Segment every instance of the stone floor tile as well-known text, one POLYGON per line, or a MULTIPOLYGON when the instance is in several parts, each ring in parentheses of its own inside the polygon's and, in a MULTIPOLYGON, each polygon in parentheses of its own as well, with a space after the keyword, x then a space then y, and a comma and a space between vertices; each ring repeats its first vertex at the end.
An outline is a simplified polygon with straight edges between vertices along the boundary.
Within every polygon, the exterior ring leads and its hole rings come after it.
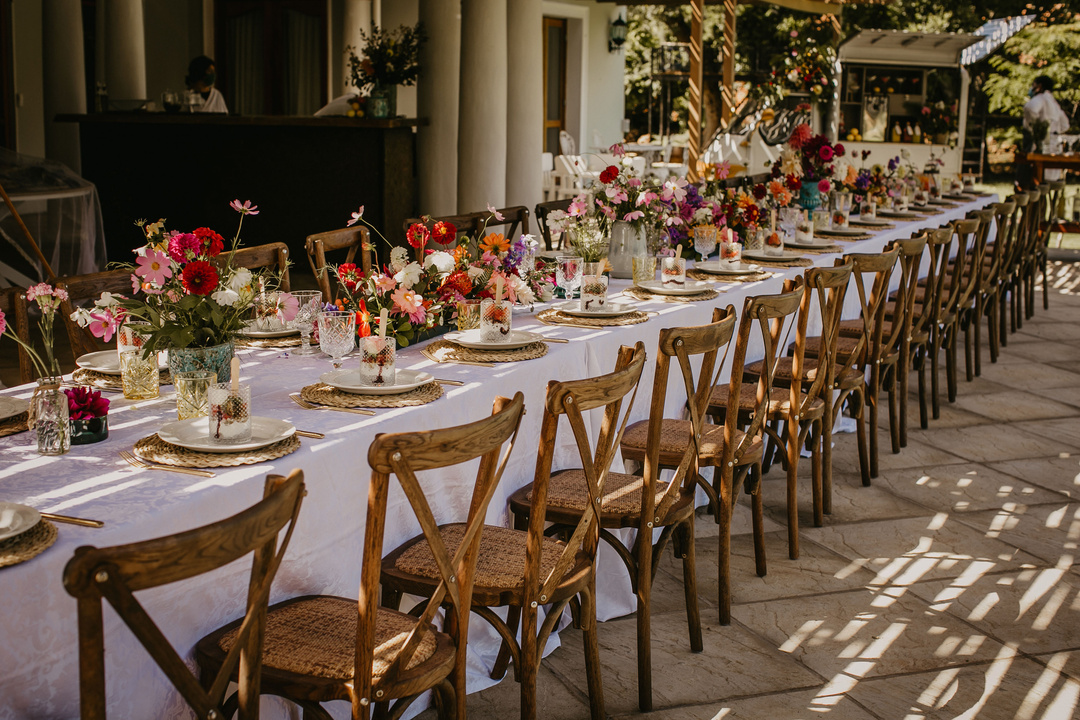
POLYGON ((839 674, 854 679, 928 670, 991 660, 1000 652, 1002 645, 955 617, 929 609, 922 600, 908 596, 892 597, 880 592, 860 590, 826 595, 795 598, 734 607, 733 614, 736 620, 769 640, 777 647, 824 677, 835 681, 839 674))
POLYGON ((1080 409, 1036 394, 1017 390, 1008 392, 958 397, 956 404, 960 409, 979 414, 998 422, 1009 422, 1055 418, 1080 415, 1080 409))
MULTIPOLYGON (((1011 389, 1021 389, 1025 390, 1038 388, 1073 387, 1080 386, 1080 374, 1060 369, 1046 364, 1033 363, 1024 367, 1023 372, 1019 372, 1015 366, 993 365, 989 367, 983 366, 981 379, 1002 384, 1011 389)), ((1080 334, 1080 326, 1075 330, 1080 334)), ((966 383, 960 382, 961 387, 966 383)))
MULTIPOLYGON (((929 467, 946 464, 963 462, 964 458, 956 454, 914 438, 909 433, 908 444, 900 454, 893 455, 887 442, 879 442, 879 471, 901 468, 929 467)), ((860 473, 860 464, 857 446, 857 440, 854 434, 834 435, 833 466, 834 474, 845 474, 854 475, 860 473)))
MULTIPOLYGON (((587 695, 581 696, 577 691, 566 686, 550 669, 542 664, 537 677, 538 710, 537 715, 545 720, 579 720, 590 717, 590 708, 587 695)), ((468 695, 467 707, 468 717, 474 720, 502 720, 506 718, 517 718, 520 714, 520 686, 513 678, 513 668, 498 685, 468 695)), ((434 709, 430 708, 418 716, 416 720, 436 720, 438 716, 434 709)))
MULTIPOLYGON (((652 655, 654 706, 656 710, 691 704, 698 704, 744 695, 813 687, 820 684, 820 678, 761 638, 737 625, 718 626, 712 613, 702 612, 704 653, 690 653, 685 616, 677 612, 652 616, 652 655)), ((599 635, 606 708, 611 715, 635 713, 638 709, 636 634, 636 618, 628 618, 599 624, 599 635)), ((581 633, 562 633, 563 645, 544 661, 565 682, 583 693, 587 691, 581 633)))
POLYGON ((1080 354, 1075 344, 1056 341, 1036 341, 1016 344, 1005 349, 1009 351, 1001 355, 1002 360, 1006 357, 1027 360, 1031 360, 1044 363, 1075 361, 1080 354))
MULTIPOLYGON (((1080 407, 1080 386, 1075 387, 1036 389, 1031 390, 1032 393, 1038 395, 1049 398, 1055 401, 1068 404, 1076 407, 1080 407)), ((1080 357, 1080 348, 1076 352, 1080 357)))
POLYGON ((1033 323, 1024 321, 1023 333, 1045 340, 1080 340, 1080 325, 1075 324, 1075 315, 1070 322, 1033 323))
MULTIPOLYGON (((832 513, 825 517, 825 524, 829 525, 878 519, 923 516, 927 515, 927 510, 873 484, 868 487, 862 485, 861 475, 834 471, 832 490, 832 513)), ((766 517, 787 526, 786 478, 778 470, 763 481, 762 492, 766 517)), ((813 527, 813 504, 811 480, 809 467, 804 471, 800 463, 798 494, 800 527, 813 527)))
MULTIPOLYGON (((939 418, 933 418, 931 407, 928 403, 928 427, 924 430, 920 424, 919 406, 917 398, 909 399, 908 414, 908 432, 909 440, 915 433, 924 432, 931 432, 938 429, 953 427, 964 427, 974 425, 983 425, 994 421, 989 418, 959 408, 957 404, 942 402, 939 409, 939 418)), ((958 397, 979 397, 978 395, 958 394, 958 397)))
MULTIPOLYGON (((1003 392, 1011 389, 1006 380, 998 378, 997 382, 986 377, 989 363, 984 363, 982 375, 974 378, 970 383, 965 380, 963 374, 963 365, 961 360, 958 377, 958 395, 964 394, 969 395, 1003 392)), ((940 401, 943 406, 948 404, 947 395, 946 372, 944 358, 943 353, 939 371, 940 393, 940 401)), ((913 377, 909 386, 909 397, 918 397, 918 391, 917 380, 913 377)), ((927 389, 928 404, 932 396, 932 386, 928 370, 927 389)))
MULTIPOLYGON (((1058 443, 1057 452, 1080 449, 1080 417, 1069 417, 1046 420, 1030 421, 1014 423, 1011 427, 1015 428, 1034 436, 1058 443)), ((1028 454, 1027 457, 1042 457, 1053 453, 1028 454)))
POLYGON ((1075 716, 1075 699, 1080 690, 1080 682, 1044 667, 1033 660, 1005 655, 993 663, 945 669, 922 673, 861 681, 849 691, 848 695, 882 718, 912 720, 952 720, 958 718, 974 720, 1063 720, 1075 716))
POLYGON ((802 536, 827 547, 848 559, 859 563, 876 573, 872 585, 905 585, 924 580, 957 577, 970 572, 998 572, 1041 564, 1038 558, 976 530, 958 520, 961 515, 952 516, 943 512, 935 516, 848 524, 805 529, 802 536))
POLYGON ((1080 648, 1080 578, 1063 568, 1043 567, 991 575, 971 575, 954 579, 913 584, 906 591, 926 601, 931 609, 952 614, 970 623, 989 636, 1026 654, 1041 653, 1080 648))
POLYGON ((1044 458, 1028 458, 987 464, 988 467, 1073 498, 1080 498, 1080 454, 1064 453, 1044 458))
POLYGON ((728 720, 874 720, 875 716, 870 714, 844 695, 823 695, 819 689, 807 690, 736 699, 720 703, 676 708, 643 714, 639 713, 618 716, 615 720, 728 720))
MULTIPOLYGON (((895 470, 884 473, 874 481, 876 485, 931 510, 939 511, 966 512, 1001 508, 1007 504, 1031 505, 1062 501, 1062 495, 981 464, 968 463, 915 470, 895 470)), ((1021 463, 1025 461, 1009 461, 1021 463)))
MULTIPOLYGON (((1038 421, 1008 425, 998 424, 960 428, 945 428, 925 433, 919 438, 928 444, 970 461, 983 463, 1024 458, 1043 457, 1071 449, 1075 449, 1074 445, 1049 436, 1042 424, 1067 423, 1067 420, 1038 421)), ((1080 442, 1078 435, 1074 442, 1080 442)))
POLYGON ((1061 503, 1029 507, 1003 508, 999 510, 967 514, 956 517, 963 523, 969 525, 987 538, 1003 542, 1039 559, 1041 566, 1071 568, 1080 573, 1080 503, 1061 503))

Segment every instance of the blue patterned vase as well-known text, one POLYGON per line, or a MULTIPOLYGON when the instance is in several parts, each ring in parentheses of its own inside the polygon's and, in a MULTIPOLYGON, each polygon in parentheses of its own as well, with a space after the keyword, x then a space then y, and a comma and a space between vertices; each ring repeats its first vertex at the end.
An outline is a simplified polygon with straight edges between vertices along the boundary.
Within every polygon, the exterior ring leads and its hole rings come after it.
POLYGON ((227 382, 231 380, 231 361, 234 355, 234 346, 233 342, 229 342, 206 348, 191 347, 185 348, 170 348, 168 355, 168 364, 170 373, 174 378, 177 373, 186 371, 203 370, 215 372, 217 376, 217 382, 227 382))

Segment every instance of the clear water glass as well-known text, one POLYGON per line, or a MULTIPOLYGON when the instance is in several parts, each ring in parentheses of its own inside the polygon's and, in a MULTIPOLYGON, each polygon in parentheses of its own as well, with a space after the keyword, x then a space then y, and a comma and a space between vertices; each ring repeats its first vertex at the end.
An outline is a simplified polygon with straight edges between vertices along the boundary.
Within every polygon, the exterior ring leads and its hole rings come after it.
POLYGON ((159 397, 159 372, 156 354, 152 354, 144 359, 142 350, 126 350, 120 354, 121 383, 124 397, 130 400, 139 400, 150 399, 159 397))
POLYGON ((556 284, 564 290, 566 298, 570 299, 576 289, 580 286, 583 269, 583 263, 581 258, 577 256, 558 256, 556 266, 556 284))
POLYGON ((829 210, 823 208, 821 209, 815 209, 812 213, 814 229, 818 231, 827 231, 831 229, 831 214, 829 210))
POLYGON ((512 316, 512 306, 510 302, 505 300, 497 301, 493 299, 484 299, 481 304, 481 316, 479 329, 481 341, 487 343, 499 343, 508 341, 511 332, 512 316))
POLYGON ((322 311, 318 317, 318 322, 320 349, 332 358, 333 366, 339 369, 342 365, 342 359, 354 349, 356 333, 355 314, 350 311, 322 311))
POLYGON ((710 225, 698 225, 693 228, 693 239, 695 251, 700 255, 702 260, 706 259, 716 250, 717 244, 717 227, 710 225))
POLYGON ((457 302, 457 314, 456 323, 458 331, 465 331, 475 329, 479 327, 480 323, 481 299, 467 299, 457 302))
POLYGON ((238 384, 235 390, 230 383, 215 383, 208 388, 209 414, 209 437, 214 442, 224 444, 232 444, 250 441, 252 436, 251 389, 249 384, 238 384))
POLYGON ((585 312, 598 312, 604 310, 606 306, 608 283, 608 277, 602 274, 588 275, 582 277, 580 304, 580 311, 585 312))
POLYGON ((293 353, 300 355, 307 355, 314 354, 315 350, 309 342, 317 319, 322 307, 322 291, 301 290, 290 293, 298 300, 297 314, 290 324, 301 333, 301 344, 293 353))
POLYGON ((205 417, 209 415, 209 398, 208 393, 210 386, 217 382, 217 376, 216 372, 205 370, 179 371, 173 378, 176 396, 178 420, 184 420, 199 417, 205 417))
POLYGON ((359 376, 361 385, 382 387, 395 385, 396 381, 396 339, 392 337, 381 338, 377 336, 359 338, 360 362, 359 376))
POLYGON ((632 257, 632 272, 634 285, 640 285, 643 283, 655 281, 657 265, 657 260, 656 255, 641 255, 632 257))

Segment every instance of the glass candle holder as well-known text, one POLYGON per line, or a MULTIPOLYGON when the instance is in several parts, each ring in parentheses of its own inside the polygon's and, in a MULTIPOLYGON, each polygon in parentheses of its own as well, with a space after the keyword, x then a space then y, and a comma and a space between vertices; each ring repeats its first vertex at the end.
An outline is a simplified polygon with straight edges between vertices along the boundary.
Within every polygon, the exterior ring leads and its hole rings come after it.
POLYGON ((308 355, 315 354, 315 348, 311 346, 310 341, 318 316, 322 308, 322 291, 294 291, 290 294, 298 300, 297 312, 290 325, 299 331, 301 335, 301 345, 292 351, 299 355, 308 355))
POLYGON ((557 257, 556 268, 556 282, 557 286, 564 290, 565 296, 568 300, 572 297, 574 292, 580 285, 583 269, 583 262, 581 258, 577 256, 570 256, 562 255, 557 257))
POLYGON ((844 228, 849 228, 849 211, 847 210, 834 209, 832 213, 831 222, 831 226, 833 229, 844 228))
POLYGON ((871 220, 876 219, 877 207, 877 203, 871 200, 865 200, 860 205, 860 218, 864 220, 871 220))
POLYGON ((768 232, 766 229, 758 228, 752 231, 747 230, 745 246, 745 251, 758 252, 764 248, 764 239, 768 232))
POLYGON ((715 250, 717 246, 717 235, 718 231, 716 227, 712 225, 697 225, 692 228, 694 248, 696 252, 700 255, 702 260, 707 259, 715 250))
POLYGON ((929 197, 927 191, 921 188, 920 188, 913 191, 913 201, 915 205, 923 206, 927 204, 929 197))
POLYGON ((730 263, 741 263, 743 247, 741 243, 734 239, 731 241, 721 241, 721 260, 730 263))
POLYGON ((831 227, 831 214, 829 210, 825 209, 815 209, 812 213, 813 223, 814 229, 819 231, 823 230, 828 231, 831 227))
POLYGON ((639 285, 646 282, 650 282, 654 281, 656 276, 657 260, 656 256, 652 255, 640 255, 632 258, 632 265, 633 281, 634 285, 639 285))
POLYGON ((507 341, 511 330, 512 316, 512 307, 510 302, 505 300, 497 301, 493 299, 484 299, 481 304, 481 316, 479 328, 481 341, 489 343, 499 343, 507 341))
POLYGON ((679 257, 663 257, 661 264, 661 281, 663 285, 678 286, 680 287, 685 285, 686 275, 686 262, 685 258, 679 257))
POLYGON ((359 379, 361 385, 385 387, 394 385, 396 381, 396 339, 392 337, 381 338, 377 336, 368 336, 359 339, 360 359, 359 379))
POLYGON ((584 312, 597 312, 603 310, 606 305, 608 282, 608 278, 601 274, 583 276, 581 287, 580 309, 584 312))
POLYGON ((833 199, 833 210, 841 210, 850 213, 852 206, 852 195, 846 191, 836 192, 833 199))
POLYGON ((782 255, 784 250, 784 233, 777 231, 772 231, 766 236, 764 250, 765 254, 770 255, 782 255))
POLYGON ((211 385, 217 383, 217 376, 216 372, 205 370, 179 371, 173 378, 176 396, 178 420, 184 420, 200 417, 207 417, 209 413, 209 403, 208 392, 211 385))
POLYGON ((282 330, 283 326, 278 316, 279 293, 275 291, 264 291, 257 295, 253 304, 254 322, 254 329, 261 331, 275 331, 282 330))
POLYGON ((124 397, 131 400, 139 400, 150 399, 159 397, 159 373, 156 355, 152 354, 145 359, 141 350, 126 350, 120 354, 121 383, 124 397))
POLYGON ((815 242, 814 233, 815 226, 812 220, 807 217, 800 217, 796 224, 795 233, 796 241, 803 244, 811 244, 815 242))
POLYGON ((234 444, 249 441, 252 436, 251 389, 249 384, 239 384, 235 390, 230 383, 215 383, 208 387, 209 415, 209 436, 212 442, 224 444, 234 444))
POLYGON ((466 299, 457 303, 457 314, 456 323, 458 331, 463 331, 475 329, 479 327, 480 323, 481 303, 481 299, 466 299))
POLYGON ((342 358, 354 349, 356 336, 355 313, 348 311, 322 311, 317 319, 319 334, 320 349, 326 354, 331 356, 334 367, 341 368, 342 358))
POLYGON ((135 350, 141 350, 145 339, 145 333, 149 331, 151 327, 149 323, 143 322, 125 322, 119 328, 117 332, 117 347, 118 355, 126 351, 135 350))

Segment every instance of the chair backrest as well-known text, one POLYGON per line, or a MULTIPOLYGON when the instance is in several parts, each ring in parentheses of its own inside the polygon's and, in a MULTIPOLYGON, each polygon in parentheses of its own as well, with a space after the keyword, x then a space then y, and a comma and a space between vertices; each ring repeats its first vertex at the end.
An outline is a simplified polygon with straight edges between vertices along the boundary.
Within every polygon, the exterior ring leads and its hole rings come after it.
POLYGON ((343 263, 358 263, 365 276, 370 275, 371 269, 371 249, 369 232, 367 228, 361 225, 336 230, 319 233, 307 236, 305 246, 309 264, 316 278, 325 302, 331 302, 335 299, 337 286, 336 279, 332 279, 327 268, 327 253, 345 251, 343 263), (359 251, 359 263, 356 259, 359 251))
POLYGON ((1028 192, 1013 194, 1008 201, 1015 203, 1016 207, 1012 216, 1009 255, 1002 260, 1007 264, 1002 273, 1012 276, 1022 259, 1027 240, 1027 229, 1029 218, 1029 208, 1031 197, 1028 192))
POLYGON ((88 329, 81 327, 70 318, 76 305, 99 299, 103 291, 130 297, 133 292, 133 276, 131 271, 126 269, 118 269, 89 274, 63 277, 58 279, 57 286, 67 291, 69 298, 61 303, 60 309, 74 357, 100 350, 98 342, 88 329))
POLYGON ((821 344, 818 356, 818 370, 812 384, 803 394, 801 416, 810 404, 834 384, 835 362, 844 304, 853 266, 851 261, 837 259, 833 267, 809 267, 804 274, 805 285, 800 306, 796 337, 796 357, 800 352, 800 348, 805 342, 810 316, 816 310, 821 320, 821 344))
MULTIPOLYGON (((288 246, 280 241, 256 246, 238 248, 233 255, 232 262, 234 266, 246 268, 250 270, 270 269, 281 275, 279 289, 286 292, 291 289, 289 270, 289 255, 288 246)), ((227 253, 218 256, 219 262, 227 262, 227 253)))
POLYGON ((64 569, 63 582, 66 591, 77 599, 79 646, 81 717, 85 720, 106 718, 104 636, 102 601, 106 599, 199 717, 225 717, 221 705, 235 669, 239 667, 240 718, 258 718, 261 649, 269 591, 292 534, 305 492, 302 472, 296 469, 287 477, 270 475, 266 480, 263 499, 251 507, 225 520, 167 537, 107 548, 80 546, 64 569), (132 593, 180 581, 215 570, 250 553, 254 553, 245 614, 237 640, 207 691, 203 687, 132 593), (278 534, 288 524, 288 530, 278 546, 278 534))
POLYGON ((983 247, 978 247, 980 222, 978 219, 953 220, 950 224, 958 240, 958 247, 954 262, 953 276, 950 285, 950 295, 944 300, 958 309, 965 308, 971 303, 974 291, 978 284, 986 236, 982 237, 983 247))
POLYGON ((988 277, 988 273, 984 266, 990 236, 990 232, 994 225, 995 219, 995 209, 992 206, 969 212, 966 218, 979 222, 975 233, 973 245, 969 249, 969 256, 972 252, 977 253, 979 261, 978 265, 971 267, 976 275, 976 284, 973 294, 980 292, 988 277))
POLYGON ((617 453, 634 404, 637 388, 646 360, 645 346, 639 340, 633 348, 621 346, 613 373, 581 380, 548 383, 530 511, 524 579, 524 601, 544 604, 582 552, 594 560, 597 549, 605 483, 612 463, 617 453), (583 513, 566 544, 566 548, 551 570, 541 577, 541 568, 548 489, 554 455, 557 447, 556 437, 560 419, 563 415, 569 421, 588 492, 588 510, 583 513), (595 443, 591 444, 583 413, 603 407, 604 417, 595 443), (623 401, 629 395, 629 401, 619 417, 623 401))
POLYGON ((983 279, 983 288, 995 286, 1001 281, 1011 249, 1011 235, 1016 206, 1014 202, 997 203, 992 206, 993 220, 996 225, 995 241, 987 243, 985 252, 990 254, 990 266, 985 268, 983 279))
MULTIPOLYGON (((524 395, 518 391, 512 400, 497 396, 492 415, 479 421, 445 429, 377 435, 368 452, 368 462, 372 470, 368 496, 354 668, 353 717, 367 717, 372 691, 375 638, 386 514, 391 475, 396 477, 419 523, 442 579, 382 677, 398 677, 409 665, 438 609, 445 604, 448 629, 460 653, 465 651, 473 586, 481 533, 488 507, 511 453, 524 409, 524 395), (480 459, 463 537, 455 553, 450 552, 440 532, 428 498, 415 473, 469 462, 480 459), (509 443, 500 459, 502 445, 509 443)), ((463 673, 455 673, 455 688, 465 693, 463 673)))
POLYGON ((560 152, 564 155, 576 155, 577 153, 576 141, 570 133, 565 130, 560 130, 559 135, 560 152))
POLYGON ((853 276, 858 294, 862 331, 855 348, 848 356, 842 369, 838 372, 837 376, 851 368, 864 369, 885 355, 886 341, 884 334, 885 317, 891 280, 900 252, 899 246, 880 253, 858 254, 845 254, 844 259, 853 261, 853 276), (869 290, 865 285, 869 277, 873 278, 869 290))
POLYGON ((923 255, 927 246, 927 238, 924 232, 907 239, 896 239, 886 247, 887 251, 895 248, 899 250, 898 260, 901 276, 895 295, 891 315, 886 313, 891 319, 888 330, 883 330, 879 358, 898 353, 910 343, 916 318, 915 305, 918 292, 919 272, 923 255))
POLYGON ((543 202, 536 205, 535 210, 535 215, 537 224, 545 245, 545 249, 549 250, 553 249, 553 240, 551 231, 547 223, 547 216, 552 212, 556 210, 561 210, 567 212, 572 202, 572 198, 565 198, 565 199, 543 202))
MULTIPOLYGON (((426 218, 414 218, 406 220, 402 226, 406 232, 411 225, 418 223, 426 225, 429 230, 438 222, 449 222, 456 228, 458 236, 465 235, 470 237, 475 241, 483 239, 476 237, 482 232, 486 235, 499 232, 512 242, 521 234, 529 234, 529 208, 522 206, 515 206, 496 210, 504 219, 499 221, 490 211, 482 211, 449 216, 426 218)), ((422 249, 417 249, 417 256, 421 257, 422 249)))
POLYGON ((1048 231, 1050 225, 1056 223, 1060 217, 1060 213, 1063 209, 1064 193, 1067 182, 1063 179, 1047 182, 1048 191, 1045 212, 1041 223, 1044 229, 1048 231))
POLYGON ((951 227, 946 226, 928 231, 927 236, 927 245, 930 262, 923 302, 923 312, 927 313, 924 324, 931 325, 939 323, 943 320, 944 315, 943 304, 947 292, 946 285, 949 277, 951 277, 949 265, 950 250, 954 239, 954 234, 951 227))
MULTIPOLYGON (((30 334, 25 289, 17 287, 11 287, 0 290, 0 312, 4 313, 7 325, 17 337, 25 343, 31 343, 30 334)), ((25 383, 31 382, 34 378, 34 370, 29 355, 22 345, 14 343, 18 353, 20 373, 20 382, 25 383)))

